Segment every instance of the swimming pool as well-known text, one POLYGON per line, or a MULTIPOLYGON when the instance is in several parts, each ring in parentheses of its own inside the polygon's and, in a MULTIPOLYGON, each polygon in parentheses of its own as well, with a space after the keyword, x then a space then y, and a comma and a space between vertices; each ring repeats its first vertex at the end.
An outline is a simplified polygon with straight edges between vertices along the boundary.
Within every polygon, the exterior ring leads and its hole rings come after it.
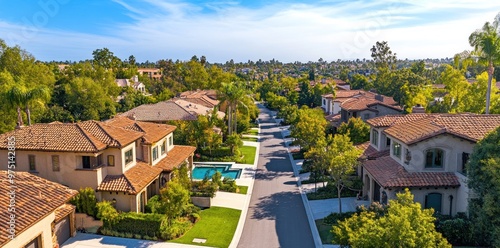
POLYGON ((223 178, 228 178, 237 179, 239 178, 241 173, 241 169, 231 169, 232 164, 196 164, 195 168, 193 169, 192 174, 193 179, 196 179, 201 180, 205 178, 211 178, 213 174, 214 174, 218 171, 221 172, 223 178))

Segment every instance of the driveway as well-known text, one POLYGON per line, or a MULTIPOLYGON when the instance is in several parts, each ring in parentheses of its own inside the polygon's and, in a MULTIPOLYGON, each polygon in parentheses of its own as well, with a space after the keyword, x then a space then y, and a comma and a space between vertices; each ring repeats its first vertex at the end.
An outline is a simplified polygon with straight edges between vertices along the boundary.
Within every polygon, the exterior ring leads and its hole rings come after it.
POLYGON ((283 142, 280 129, 271 117, 269 110, 261 105, 258 105, 261 112, 259 116, 261 127, 261 138, 259 159, 256 173, 252 195, 243 231, 238 247, 246 248, 251 247, 264 247, 268 248, 279 247, 287 248, 290 247, 298 247, 303 248, 314 247, 314 242, 303 203, 293 173, 292 165, 283 142))

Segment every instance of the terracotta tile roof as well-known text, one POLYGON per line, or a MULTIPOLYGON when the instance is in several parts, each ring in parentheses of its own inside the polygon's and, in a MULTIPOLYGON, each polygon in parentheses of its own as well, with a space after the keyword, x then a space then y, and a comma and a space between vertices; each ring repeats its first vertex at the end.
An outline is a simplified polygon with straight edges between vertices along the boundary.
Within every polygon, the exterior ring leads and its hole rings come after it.
POLYGON ((375 111, 378 111, 375 109, 371 109, 372 106, 379 104, 391 108, 402 111, 402 108, 396 103, 392 97, 385 96, 376 94, 372 92, 361 90, 339 90, 335 92, 335 97, 331 94, 326 94, 322 96, 328 99, 332 99, 336 102, 341 102, 341 108, 350 111, 358 111, 368 109, 375 111))
POLYGON ((140 192, 152 182, 153 180, 157 179, 163 170, 155 166, 151 166, 143 162, 137 161, 136 165, 128 170, 122 175, 110 175, 106 176, 97 189, 99 191, 105 191, 126 192, 130 194, 136 194, 140 192))
POLYGON ((500 115, 458 114, 432 114, 427 117, 399 124, 395 124, 385 130, 384 133, 393 137, 408 145, 442 134, 447 133, 474 142, 481 140, 486 134, 492 131, 500 126, 500 115))
POLYGON ((173 149, 168 152, 166 157, 156 164, 155 167, 161 168, 165 171, 171 171, 176 167, 178 166, 190 156, 193 154, 197 147, 187 146, 175 145, 173 149))
POLYGON ((54 151, 77 152, 97 152, 105 149, 107 145, 78 125, 76 124, 36 124, 29 126, 9 132, 0 135, 0 149, 7 149, 7 137, 11 136, 15 136, 16 140, 16 149, 21 150, 33 150, 54 151))
POLYGON ((122 116, 118 116, 114 118, 106 121, 107 126, 111 126, 131 132, 136 132, 141 133, 145 144, 151 144, 156 142, 171 133, 176 129, 176 126, 164 124, 153 123, 149 122, 135 121, 127 117, 122 116))
POLYGON ((174 102, 170 101, 165 101, 154 104, 147 104, 139 106, 128 111, 120 115, 127 117, 135 116, 135 119, 139 121, 162 122, 176 120, 197 120, 197 116, 193 114, 185 110, 185 109, 174 102))
POLYGON ((457 176, 451 172, 408 172, 396 161, 388 156, 384 156, 374 160, 368 160, 363 163, 363 167, 370 173, 378 184, 385 188, 410 187, 456 187, 460 186, 457 176))
POLYGON ((370 145, 370 141, 368 141, 361 144, 356 145, 357 148, 363 151, 362 156, 361 154, 360 159, 370 159, 370 160, 385 156, 387 156, 390 154, 390 150, 388 149, 380 151, 379 151, 372 146, 370 145))
POLYGON ((406 115, 400 114, 402 115, 387 115, 379 117, 372 118, 366 121, 369 124, 373 127, 386 127, 393 126, 393 125, 405 123, 417 120, 428 117, 431 114, 410 114, 406 115))
MULTIPOLYGON (((16 235, 17 236, 30 227, 69 201, 78 192, 62 185, 39 177, 26 172, 16 172, 15 177, 15 199, 16 203, 15 207, 16 223, 15 225, 16 235)), ((8 227, 8 223, 10 216, 7 211, 10 199, 11 184, 7 176, 7 171, 0 171, 0 208, 2 212, 0 216, 0 228, 2 231, 2 235, 0 235, 0 247, 5 245, 10 240, 6 234, 8 227)))
POLYGON ((125 146, 133 142, 143 136, 143 134, 139 132, 125 129, 105 124, 106 123, 90 120, 92 121, 86 121, 76 124, 89 133, 90 133, 100 141, 106 144, 111 147, 120 147, 125 146))
POLYGON ((70 204, 64 204, 60 206, 60 207, 56 209, 55 214, 55 222, 57 222, 59 221, 74 211, 76 207, 74 205, 70 204))

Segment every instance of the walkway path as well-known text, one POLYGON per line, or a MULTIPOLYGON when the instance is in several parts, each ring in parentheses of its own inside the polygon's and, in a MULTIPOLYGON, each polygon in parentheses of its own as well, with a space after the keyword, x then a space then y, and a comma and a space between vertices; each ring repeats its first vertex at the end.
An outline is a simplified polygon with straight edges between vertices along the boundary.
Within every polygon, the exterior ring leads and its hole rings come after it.
POLYGON ((314 243, 306 214, 287 151, 280 133, 280 129, 271 117, 269 110, 261 105, 257 105, 261 111, 259 117, 261 124, 261 140, 259 158, 251 200, 241 238, 238 247, 246 248, 249 247, 264 247, 268 248, 281 247, 285 248, 292 247, 299 247, 303 248, 314 247, 314 243))

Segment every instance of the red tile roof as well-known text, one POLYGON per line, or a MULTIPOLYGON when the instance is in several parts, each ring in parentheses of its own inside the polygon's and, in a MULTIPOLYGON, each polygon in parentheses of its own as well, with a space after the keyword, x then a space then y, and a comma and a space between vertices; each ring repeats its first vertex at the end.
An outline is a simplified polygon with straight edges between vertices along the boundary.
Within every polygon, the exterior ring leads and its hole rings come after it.
POLYGON ((17 236, 36 223, 55 211, 62 206, 78 193, 78 192, 62 185, 39 177, 26 172, 16 172, 14 180, 16 188, 11 188, 11 183, 8 178, 8 172, 4 170, 0 172, 0 208, 2 212, 0 216, 0 228, 2 231, 2 235, 0 235, 0 248, 10 241, 7 235, 7 231, 9 227, 10 216, 7 211, 9 206, 11 190, 15 190, 15 230, 17 236))
POLYGON ((368 160, 363 163, 363 166, 367 172, 371 174, 376 182, 381 186, 385 188, 416 187, 456 187, 460 186, 457 176, 451 172, 408 172, 397 162, 389 156, 385 156, 374 160, 368 160))
POLYGON ((174 148, 167 153, 167 157, 166 157, 156 164, 155 167, 161 168, 165 171, 171 171, 176 167, 177 167, 184 161, 193 154, 197 147, 187 146, 175 145, 174 148))
POLYGON ((402 109, 392 97, 385 96, 376 94, 372 92, 361 90, 340 90, 335 92, 335 97, 331 94, 327 94, 322 96, 328 99, 334 99, 334 101, 341 103, 341 108, 350 111, 357 111, 369 109, 369 110, 378 111, 372 107, 378 104, 401 111, 402 109))
POLYGON ((122 147, 127 145, 133 142, 143 136, 143 133, 132 130, 128 130, 118 127, 109 125, 103 122, 98 122, 94 120, 82 122, 77 124, 102 142, 106 144, 111 147, 122 147))
POLYGON ((158 178, 163 170, 155 166, 151 166, 143 162, 137 161, 136 165, 128 170, 122 175, 107 175, 98 187, 97 190, 102 191, 125 192, 131 194, 136 194, 142 191, 146 187, 153 181, 158 178))
POLYGON ((362 156, 361 154, 360 159, 370 159, 370 160, 389 155, 390 151, 389 149, 379 151, 372 146, 370 145, 370 141, 368 141, 361 144, 356 145, 357 148, 363 151, 362 156))
POLYGON ((402 115, 387 115, 370 119, 366 121, 369 124, 374 127, 388 127, 393 125, 405 123, 417 120, 428 117, 430 115, 428 114, 410 114, 406 115, 400 114, 402 115))
POLYGON ((500 115, 458 114, 431 114, 426 117, 403 123, 394 124, 383 132, 393 137, 408 145, 445 133, 449 134, 474 142, 481 140, 486 134, 492 131, 500 126, 500 115))
POLYGON ((176 129, 176 126, 171 125, 154 123, 148 122, 136 121, 124 116, 118 116, 114 118, 106 121, 105 123, 111 126, 118 127, 122 129, 128 130, 132 130, 140 133, 143 135, 144 143, 147 144, 151 144, 156 142, 171 133, 176 129))

